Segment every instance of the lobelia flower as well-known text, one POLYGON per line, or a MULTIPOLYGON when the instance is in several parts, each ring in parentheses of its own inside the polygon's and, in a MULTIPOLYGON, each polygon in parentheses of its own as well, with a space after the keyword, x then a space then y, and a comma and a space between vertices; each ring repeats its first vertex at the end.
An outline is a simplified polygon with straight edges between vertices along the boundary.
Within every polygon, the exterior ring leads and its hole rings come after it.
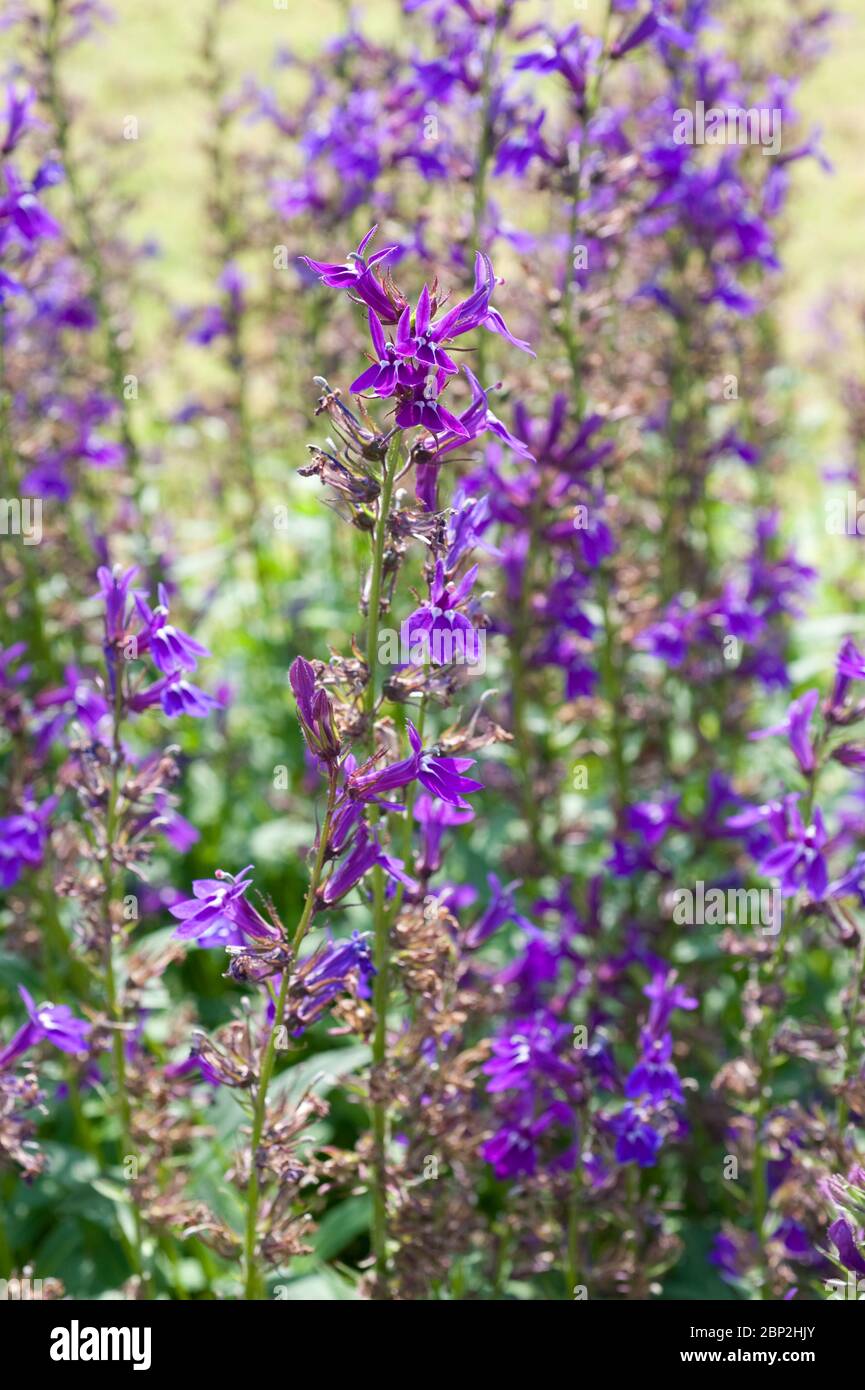
POLYGON ((437 439, 430 445, 423 443, 419 446, 421 450, 426 449, 438 458, 463 446, 466 442, 477 438, 486 431, 494 434, 514 453, 528 462, 536 462, 528 445, 509 430, 489 408, 489 391, 500 389, 501 382, 485 390, 468 367, 464 365, 463 370, 469 382, 472 394, 472 402, 459 416, 460 429, 451 439, 446 433, 443 439, 437 439))
POLYGON ((654 847, 674 828, 686 828, 686 824, 678 815, 679 796, 660 802, 641 802, 628 807, 626 814, 627 827, 633 832, 642 836, 647 846, 654 847))
POLYGON ((0 690, 12 691, 18 686, 25 683, 32 672, 32 665, 16 666, 20 659, 27 652, 27 643, 20 641, 5 649, 0 646, 0 690))
POLYGON ((317 896, 322 905, 331 906, 343 897, 374 867, 381 862, 381 848, 364 821, 354 836, 347 854, 330 875, 323 885, 319 887, 317 896))
POLYGON ((427 878, 438 872, 443 863, 441 845, 445 828, 471 822, 475 817, 474 811, 469 807, 461 810, 449 803, 424 792, 414 800, 413 818, 421 827, 421 847, 415 866, 416 871, 422 878, 427 878))
POLYGON ((54 796, 48 798, 39 805, 27 796, 18 814, 0 819, 0 887, 7 888, 12 886, 27 867, 34 867, 42 863, 48 832, 48 821, 58 803, 58 797, 54 796))
POLYGON ((521 884, 518 879, 507 885, 502 885, 495 872, 487 875, 487 881, 492 895, 489 904, 481 915, 472 925, 465 934, 465 944, 468 950, 476 949, 492 936, 502 926, 509 922, 529 932, 533 931, 533 923, 517 910, 515 899, 515 891, 521 884))
POLYGON ((643 990, 644 995, 652 1001, 647 1024, 647 1032, 656 1037, 666 1032, 669 1019, 674 1010, 694 1011, 699 1007, 697 999, 688 994, 684 986, 678 983, 677 972, 662 968, 654 973, 652 980, 643 990))
POLYGON ((545 73, 557 72, 564 77, 574 93, 580 98, 585 97, 587 82, 595 69, 603 48, 600 40, 587 36, 578 23, 559 33, 546 29, 548 43, 544 48, 519 56, 514 65, 516 71, 529 70, 545 73))
POLYGON ((353 982, 360 998, 367 999, 372 996, 370 982, 375 973, 368 941, 368 934, 355 931, 348 940, 327 942, 310 957, 299 964, 292 976, 289 988, 287 1019, 292 1033, 296 1036, 321 1018, 333 1000, 353 982))
POLYGON ((445 568, 448 575, 453 574, 462 558, 473 550, 478 549, 495 558, 501 558, 501 550, 483 538, 491 523, 491 508, 488 496, 476 497, 465 492, 463 486, 459 484, 452 501, 447 534, 448 548, 445 558, 445 568))
MULTIPOLYGON (((390 245, 364 260, 364 253, 377 228, 373 226, 344 265, 315 261, 305 256, 300 258, 326 285, 349 290, 368 305, 382 325, 397 325, 394 353, 401 360, 417 363, 425 379, 431 373, 442 380, 458 370, 443 345, 480 326, 502 338, 534 357, 531 345, 512 336, 499 311, 492 308, 490 301, 498 281, 488 257, 478 250, 475 257, 474 290, 469 297, 437 317, 440 304, 424 285, 413 316, 409 302, 389 286, 389 294, 375 274, 372 267, 399 248, 390 245)), ((390 356, 382 350, 385 336, 373 339, 378 362, 390 356)))
POLYGON ((87 1042, 93 1025, 76 1018, 68 1006, 48 1003, 36 1005, 30 994, 23 986, 19 986, 19 992, 27 1010, 28 1020, 0 1053, 0 1070, 6 1069, 24 1053, 40 1042, 47 1041, 60 1050, 68 1054, 81 1055, 87 1052, 87 1042))
MULTIPOLYGON (((861 1251, 857 1242, 857 1237, 847 1220, 841 1215, 828 1227, 828 1234, 838 1253, 839 1260, 847 1270, 865 1276, 865 1256, 861 1251)), ((861 1241, 861 1231, 858 1235, 861 1241)))
POLYGON ((851 681, 856 680, 865 680, 865 657, 850 638, 846 638, 840 649, 836 661, 836 678, 829 706, 834 711, 840 710, 844 703, 851 681))
POLYGON ((443 561, 438 559, 430 582, 428 600, 405 620, 404 630, 413 655, 420 646, 423 660, 442 665, 478 651, 478 635, 470 620, 458 608, 469 596, 478 572, 478 565, 472 566, 458 583, 446 581, 443 561))
POLYGON ((421 738, 413 723, 408 721, 408 733, 413 755, 376 771, 373 765, 377 758, 371 758, 346 779, 346 792, 351 799, 366 801, 374 798, 381 792, 395 790, 417 780, 433 795, 461 809, 467 809, 467 803, 462 799, 466 794, 483 789, 483 784, 462 775, 466 769, 474 765, 475 759, 444 757, 424 750, 421 738))
POLYGON ((607 1122, 616 1137, 615 1153, 616 1161, 622 1164, 634 1162, 640 1167, 653 1167, 663 1144, 663 1135, 650 1123, 651 1113, 639 1106, 629 1104, 607 1122))
POLYGON ((441 369, 428 372, 423 367, 416 367, 406 374, 407 380, 401 383, 398 392, 398 403, 394 417, 397 425, 403 429, 422 427, 435 436, 448 432, 465 441, 468 437, 467 431, 459 419, 437 399, 447 383, 448 378, 441 369))
POLYGON ((148 649, 157 668, 166 675, 175 675, 180 669, 195 670, 199 657, 208 657, 210 653, 207 648, 169 622, 168 596, 164 585, 158 584, 159 605, 151 610, 143 594, 135 593, 134 599, 137 610, 145 626, 145 632, 138 637, 138 651, 148 649))
POLYGON ((612 853, 604 862, 606 867, 617 877, 630 877, 636 873, 657 871, 657 866, 651 853, 647 848, 627 843, 615 836, 612 841, 612 853))
POLYGON ((173 718, 182 714, 203 718, 221 704, 186 678, 185 671, 194 669, 199 657, 209 655, 205 647, 168 622, 167 590, 159 585, 159 605, 152 611, 146 601, 147 595, 132 589, 132 582, 139 570, 134 567, 123 573, 117 566, 113 571, 102 565, 96 573, 105 607, 105 634, 104 647, 112 692, 115 688, 117 663, 121 650, 126 656, 129 647, 136 658, 149 651, 158 670, 164 673, 158 681, 128 696, 128 709, 138 713, 160 702, 166 717, 173 718), (132 625, 136 617, 142 626, 134 631, 132 625))
MULTIPOLYGON (((458 417, 457 428, 450 427, 415 442, 412 448, 412 458, 416 466, 416 497, 428 511, 435 511, 438 473, 439 465, 444 456, 463 447, 486 432, 496 435, 511 451, 529 462, 535 461, 528 446, 511 432, 489 408, 488 394, 481 386, 469 368, 464 366, 463 370, 469 381, 472 393, 472 402, 458 417)), ((448 569, 452 567, 449 558, 448 569)))
POLYGON ((401 371, 396 349, 385 337, 380 318, 370 309, 369 316, 369 327, 375 353, 374 363, 352 382, 349 389, 354 394, 370 391, 383 398, 387 398, 395 394, 401 371))
POLYGON ((660 9, 660 0, 654 0, 654 7, 640 19, 634 28, 627 34, 621 37, 612 48, 610 55, 613 59, 620 59, 654 37, 670 45, 684 49, 692 48, 694 41, 694 36, 675 22, 660 9))
POLYGON ((415 361, 428 372, 443 373, 447 375, 456 375, 458 371, 457 365, 441 345, 459 334, 479 325, 468 314, 464 326, 459 326, 465 306, 458 306, 437 323, 432 323, 432 303, 428 285, 422 287, 413 316, 410 305, 406 305, 397 323, 393 347, 394 354, 403 361, 415 361))
POLYGON ((6 132, 0 145, 0 158, 5 159, 14 152, 16 146, 29 127, 34 124, 32 109, 36 101, 36 92, 30 87, 25 87, 19 91, 12 82, 6 84, 6 108, 4 114, 6 132))
POLYGON ((52 239, 61 236, 61 227, 42 207, 36 196, 37 188, 21 180, 12 164, 7 162, 3 167, 7 191, 5 198, 0 198, 0 223, 4 218, 27 243, 34 244, 42 238, 52 239))
POLYGON ((40 692, 34 699, 34 706, 38 711, 58 708, 58 712, 40 729, 37 739, 37 748, 44 753, 63 727, 72 719, 78 720, 91 735, 95 735, 101 722, 109 713, 109 706, 103 695, 94 686, 92 680, 75 666, 67 666, 64 671, 64 685, 40 692))
POLYGON ((671 1061, 673 1044, 671 1035, 666 1033, 659 1037, 646 1028, 641 1034, 642 1057, 629 1075, 625 1084, 625 1094, 628 1099, 635 1100, 647 1097, 653 1105, 659 1105, 666 1101, 683 1102, 684 1096, 677 1071, 671 1061))
POLYGON ((493 1040, 491 1056, 482 1069, 490 1077, 486 1091, 492 1095, 510 1091, 515 1093, 504 1100, 499 1131, 481 1147, 481 1156, 493 1166, 497 1177, 506 1178, 535 1174, 543 1150, 550 1171, 571 1171, 577 1162, 576 1109, 586 1096, 581 1067, 574 1062, 572 1028, 543 1009, 533 1018, 515 1021, 493 1040))
POLYGON ((170 907, 169 912, 182 924, 174 929, 174 937, 181 940, 198 939, 228 926, 239 930, 243 937, 265 942, 281 940, 281 934, 277 928, 267 922, 246 900, 245 895, 252 885, 250 876, 253 866, 249 865, 236 875, 217 869, 215 878, 193 881, 193 897, 170 907))
POLYGON ((334 764, 339 757, 340 742, 334 726, 332 702, 324 690, 316 688, 314 668, 302 656, 298 656, 292 664, 289 674, 290 683, 297 703, 298 715, 305 740, 313 756, 326 764, 334 764))
POLYGON ((316 261, 305 255, 299 258, 311 270, 319 276, 323 284, 330 287, 349 290, 366 304, 386 322, 395 323, 399 316, 372 269, 399 249, 396 243, 385 247, 365 258, 366 249, 377 231, 377 225, 371 228, 362 239, 356 251, 349 254, 345 263, 339 264, 316 261))
POLYGON ((186 679, 182 672, 178 671, 164 677, 143 690, 137 692, 128 699, 130 711, 140 712, 150 707, 158 701, 167 717, 174 718, 184 714, 203 719, 213 710, 221 707, 220 702, 186 679))
POLYGON ((97 571, 97 577, 105 608, 104 620, 106 649, 124 642, 127 637, 127 629, 132 616, 131 604, 134 598, 134 591, 130 593, 132 582, 138 572, 138 567, 133 567, 124 572, 116 565, 112 571, 101 565, 97 571))
POLYGON ((815 764, 814 751, 810 733, 811 721, 819 699, 819 690, 813 689, 806 692, 791 704, 783 721, 773 726, 750 733, 749 738, 755 740, 782 734, 789 735, 790 745, 802 771, 807 774, 813 771, 815 764))
POLYGON ((798 809, 798 794, 789 794, 782 803, 773 802, 750 808, 728 819, 727 828, 735 830, 750 830, 757 826, 765 826, 771 838, 769 844, 755 849, 759 871, 767 877, 778 881, 783 897, 794 897, 803 887, 816 902, 825 898, 829 882, 828 866, 823 852, 828 838, 820 808, 814 808, 812 825, 805 827, 798 809))
POLYGON ((331 906, 345 896, 374 866, 381 866, 389 878, 401 883, 411 892, 418 892, 419 885, 404 870, 402 861, 384 852, 374 832, 371 832, 365 821, 361 822, 354 834, 345 857, 340 861, 324 884, 320 886, 317 895, 316 911, 331 906))

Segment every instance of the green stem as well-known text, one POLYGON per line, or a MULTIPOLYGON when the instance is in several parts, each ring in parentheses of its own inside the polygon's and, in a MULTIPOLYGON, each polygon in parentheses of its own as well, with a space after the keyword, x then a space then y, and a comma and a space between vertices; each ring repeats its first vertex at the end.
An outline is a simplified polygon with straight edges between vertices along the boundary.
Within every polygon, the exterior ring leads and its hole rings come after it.
MULTIPOLYGON (((282 974, 273 1023, 269 1032, 261 1067, 253 1112, 251 1144, 250 1175, 248 1181, 244 1256, 245 1272, 245 1300, 253 1300, 263 1296, 263 1282, 257 1259, 257 1221, 261 1187, 257 1163, 257 1154, 265 1124, 268 1090, 275 1066, 278 1035, 282 1027, 291 974, 291 968, 285 968, 282 974)), ((319 839, 318 849, 302 914, 292 942, 292 953, 295 960, 312 918, 317 891, 326 857, 336 793, 336 776, 333 772, 330 777, 327 808, 319 839)))
MULTIPOLYGON (((374 912, 374 960, 375 966, 374 997, 375 1027, 372 1050, 372 1069, 373 1085, 381 1081, 387 1055, 387 1021, 389 982, 389 915, 385 901, 385 883, 383 869, 377 865, 373 872, 374 912)), ((375 1262, 376 1280, 375 1298, 385 1298, 388 1272, 387 1249, 387 1107, 383 1100, 375 1100, 372 1107, 374 1185, 373 1189, 372 1245, 375 1262)))
MULTIPOLYGON (((18 475, 17 458, 12 435, 12 389, 7 379, 6 346, 6 329, 4 308, 0 303, 0 460, 2 464, 2 476, 0 483, 4 494, 8 488, 10 496, 21 491, 18 475)), ((52 665, 51 656, 45 633, 43 614, 39 592, 40 567, 31 545, 22 545, 24 574, 29 602, 27 639, 29 650, 41 669, 46 670, 52 665)))
MULTIPOLYGON (((119 661, 115 670, 114 719, 112 749, 112 767, 106 814, 106 839, 102 864, 102 873, 105 901, 106 936, 104 985, 108 1014, 112 1024, 112 1052, 116 1093, 116 1111, 119 1124, 119 1161, 122 1173, 126 1157, 135 1157, 132 1152, 131 1114, 127 1085, 123 1001, 118 988, 114 957, 114 927, 112 909, 114 890, 113 854, 118 825, 119 775, 122 753, 120 735, 123 707, 123 663, 119 661)), ((149 1281, 142 1254, 143 1232, 140 1212, 133 1196, 132 1205, 134 1236, 132 1242, 124 1241, 133 1271, 141 1279, 146 1293, 149 1281)))
MULTIPOLYGON (((398 433, 391 442, 384 464, 373 550, 373 558, 369 589, 366 654, 368 671, 368 681, 365 694, 366 734, 370 750, 375 751, 375 717, 378 658, 378 641, 384 557, 391 500, 401 452, 401 437, 398 433)), ((389 918, 384 897, 384 873, 379 865, 373 871, 374 909, 374 960, 376 972, 373 995, 375 1018, 372 1063, 373 1086, 380 1076, 386 1060, 389 980, 389 918)), ((386 1156, 387 1138, 387 1114, 384 1102, 374 1101, 372 1105, 373 1155, 372 1231, 371 1237, 376 1269, 376 1297, 383 1297, 387 1278, 386 1156)))
MULTIPOLYGON (((469 249, 473 252, 480 250, 487 205, 487 183, 490 164, 495 146, 495 133, 492 116, 493 78, 496 53, 500 36, 507 19, 508 7, 502 3, 495 16, 491 35, 484 58, 481 80, 481 108, 480 137, 476 160, 472 190, 472 226, 473 246, 469 249)), ((486 372, 486 355, 487 339, 485 333, 481 333, 478 341, 476 359, 476 370, 479 379, 483 385, 486 372)))
MULTIPOLYGON (((852 1079, 855 1069, 855 1056, 853 1041, 861 1000, 862 990, 865 979, 865 933, 860 925, 856 964, 851 983, 851 993, 846 1016, 844 1040, 844 1058, 843 1081, 845 1087, 852 1079)), ((849 1105, 846 1097, 842 1094, 839 1098, 838 1113, 838 1129, 842 1137, 848 1121, 849 1113, 849 1105)))
POLYGON ((390 444, 383 468, 377 520, 374 536, 373 559, 368 598, 368 610, 366 656, 368 675, 364 706, 367 722, 367 739, 371 752, 375 747, 374 716, 376 702, 376 673, 378 665, 378 641, 383 570, 389 515, 395 477, 398 470, 401 447, 401 434, 397 432, 390 444))
POLYGON ((110 311, 104 268, 96 230, 88 200, 81 186, 77 168, 72 156, 69 134, 70 119, 59 81, 60 27, 64 0, 51 0, 43 53, 46 73, 46 99, 52 118, 65 176, 80 229, 82 257, 90 273, 90 292, 105 335, 106 360, 113 394, 120 410, 120 428, 137 507, 141 510, 140 452, 134 432, 126 393, 127 359, 110 311))

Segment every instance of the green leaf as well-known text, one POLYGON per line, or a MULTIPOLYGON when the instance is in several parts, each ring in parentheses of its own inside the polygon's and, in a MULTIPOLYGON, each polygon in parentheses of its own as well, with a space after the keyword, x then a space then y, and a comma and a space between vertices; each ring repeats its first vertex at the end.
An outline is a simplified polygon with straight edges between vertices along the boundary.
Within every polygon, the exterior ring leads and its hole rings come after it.
POLYGON ((320 1222, 315 1240, 316 1255, 324 1262, 332 1259, 342 1251, 349 1243, 370 1227, 371 1203, 367 1196, 349 1198, 327 1212, 320 1222))
POLYGON ((271 1089, 277 1094, 289 1093, 296 1101, 308 1090, 319 1095, 324 1094, 341 1080, 367 1066, 371 1057, 371 1048, 364 1043, 316 1054, 282 1073, 271 1083, 271 1089))

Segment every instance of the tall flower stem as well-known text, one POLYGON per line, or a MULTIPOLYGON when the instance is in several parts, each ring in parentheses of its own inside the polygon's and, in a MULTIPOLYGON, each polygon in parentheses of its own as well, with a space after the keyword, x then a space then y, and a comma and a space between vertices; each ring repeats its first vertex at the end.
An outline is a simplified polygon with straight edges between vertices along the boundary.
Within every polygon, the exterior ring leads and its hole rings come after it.
MULTIPOLYGON (((477 249, 481 243, 487 207, 487 186, 490 163, 495 149, 495 135, 493 109, 495 59, 501 32, 507 21, 508 7, 503 3, 498 8, 493 20, 492 30, 484 57, 481 81, 480 139, 477 151, 472 189, 472 220, 473 250, 477 249)), ((483 381, 486 370, 486 337, 481 333, 476 352, 476 366, 478 377, 483 381)))
MULTIPOLYGON (((0 487, 11 496, 20 489, 12 431, 12 389, 7 376, 6 347, 7 332, 4 306, 0 303, 0 465, 0 487)), ((47 668, 51 663, 51 655, 46 638, 39 589, 39 566, 30 546, 23 545, 23 568, 29 603, 28 646, 40 665, 47 668)))
MULTIPOLYGON (((105 899, 106 931, 104 982, 107 1011, 112 1024, 112 1052, 119 1133, 119 1155, 121 1171, 127 1158, 134 1157, 131 1118, 127 1083, 123 1000, 119 990, 115 965, 113 903, 115 880, 113 865, 114 844, 118 828, 118 809, 122 752, 120 735, 123 711, 123 666, 119 663, 114 672, 114 699, 112 755, 112 766, 106 811, 105 852, 102 861, 102 874, 105 899)), ((133 1271, 141 1279, 146 1293, 149 1281, 143 1258, 143 1230, 140 1212, 133 1197, 132 1208, 134 1235, 132 1242, 124 1241, 133 1271)))
POLYGON ((366 653, 368 681, 365 693, 365 712, 367 720, 367 741, 371 752, 375 749, 374 717, 377 690, 378 642, 383 571, 390 508, 394 484, 400 458, 401 442, 401 433, 396 433, 392 439, 384 462, 377 520, 374 534, 372 567, 369 584, 366 653))
POLYGON ((96 229, 88 199, 83 190, 72 154, 69 133, 70 119, 59 78, 60 33, 64 0, 51 0, 43 52, 45 66, 47 103, 53 120, 55 135, 79 228, 82 257, 90 274, 90 291, 105 338, 105 355, 112 393, 120 411, 120 430, 137 505, 141 497, 140 454, 126 395, 127 358, 109 306, 105 272, 96 229))
MULTIPOLYGON (((374 983, 374 999, 375 1027, 372 1049, 372 1088, 375 1096, 387 1055, 387 1022, 389 983, 389 917, 385 901, 383 869, 377 866, 373 871, 374 911, 374 961, 376 972, 374 983)), ((383 1099, 373 1100, 372 1113, 374 1182, 373 1187, 372 1245, 375 1262, 376 1282, 375 1296, 380 1299, 385 1296, 388 1269, 387 1262, 387 1220, 386 1201, 387 1179, 387 1108, 383 1099)))
MULTIPOLYGON (((258 1172, 257 1153, 262 1137, 266 1115, 268 1090, 275 1066, 278 1035, 282 1027, 291 973, 287 967, 282 974, 273 1023, 269 1031, 261 1067, 254 1105, 251 1144, 250 1174, 247 1189, 245 1240, 244 1255, 246 1300, 253 1300, 263 1295, 263 1282, 257 1259, 257 1222, 261 1185, 258 1172)), ((317 892, 326 857, 337 787, 335 771, 330 774, 327 807, 303 911, 292 941, 292 954, 295 959, 311 922, 317 892)))
MULTIPOLYGON (((226 109, 229 75, 220 56, 225 0, 215 0, 205 20, 201 51, 205 88, 211 103, 212 134, 207 147, 211 180, 210 211, 217 235, 216 251, 220 271, 224 271, 243 247, 246 225, 237 213, 242 201, 231 177, 235 165, 230 146, 230 115, 226 109)), ((256 526, 263 514, 264 503, 257 473, 253 418, 250 399, 250 372, 245 342, 246 314, 242 300, 225 287, 223 291, 222 306, 227 332, 226 368, 232 380, 231 407, 233 417, 232 462, 239 462, 249 504, 244 521, 243 547, 234 549, 234 559, 244 548, 253 560, 259 592, 265 598, 268 588, 266 567, 256 535, 256 526)))
MULTIPOLYGON (((851 992, 845 1021, 843 1082, 847 1083, 852 1079, 855 1068, 855 1056, 854 1041, 856 1025, 860 1007, 863 985, 865 981, 865 932, 860 925, 855 967, 850 985, 851 992)), ((838 1109, 838 1128, 842 1136, 847 1124, 849 1115, 849 1105, 846 1097, 843 1093, 839 1098, 838 1109)))
MULTIPOLYGON (((375 713, 377 682, 378 646, 383 569, 390 508, 400 458, 401 436, 398 432, 393 438, 384 462, 377 522, 374 537, 372 569, 369 582, 366 655, 368 671, 368 682, 365 694, 365 710, 367 721, 367 737, 371 752, 375 747, 375 713)), ((372 1088, 374 1093, 386 1060, 389 983, 389 916, 385 900, 383 870, 377 866, 373 871, 374 913, 374 961, 376 972, 373 998, 375 1021, 372 1055, 372 1088)), ((386 1162, 387 1136, 387 1112, 384 1100, 374 1099, 372 1105, 373 1157, 373 1213, 371 1237, 376 1269, 376 1297, 383 1297, 387 1274, 386 1162)))

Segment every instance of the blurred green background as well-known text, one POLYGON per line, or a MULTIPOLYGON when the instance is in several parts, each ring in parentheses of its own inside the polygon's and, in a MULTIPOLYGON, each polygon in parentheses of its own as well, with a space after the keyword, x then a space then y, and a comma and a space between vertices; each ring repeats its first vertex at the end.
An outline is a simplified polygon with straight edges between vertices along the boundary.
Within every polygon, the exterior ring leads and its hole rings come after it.
MULTIPOLYGON (((152 0, 144 7, 135 0, 114 0, 115 23, 69 58, 66 80, 98 111, 104 134, 125 146, 129 189, 141 200, 134 224, 142 234, 157 236, 164 249, 166 273, 181 297, 190 297, 203 267, 202 240, 205 234, 199 190, 204 168, 203 145, 209 114, 206 98, 195 86, 203 26, 214 0, 190 0, 180 7, 172 0, 152 0), (121 140, 124 118, 137 116, 140 134, 138 142, 121 140)), ((862 156, 863 86, 865 79, 865 7, 860 0, 836 0, 831 50, 803 87, 801 106, 806 119, 823 131, 823 146, 836 171, 831 178, 813 162, 798 166, 791 206, 786 317, 792 351, 804 360, 813 332, 809 322, 813 307, 831 286, 865 291, 865 270, 861 250, 865 210, 865 163, 862 156)), ((281 0, 235 0, 225 8, 223 57, 238 80, 248 72, 266 83, 276 51, 282 47, 312 55, 328 37, 344 32, 349 6, 338 0, 281 0)), ((359 0, 351 7, 372 35, 392 32, 402 21, 399 0, 359 0)), ((536 13, 553 12, 563 21, 576 18, 589 22, 602 0, 590 0, 585 14, 567 0, 552 5, 537 4, 536 13)), ((744 0, 745 8, 764 5, 764 0, 744 0)))

